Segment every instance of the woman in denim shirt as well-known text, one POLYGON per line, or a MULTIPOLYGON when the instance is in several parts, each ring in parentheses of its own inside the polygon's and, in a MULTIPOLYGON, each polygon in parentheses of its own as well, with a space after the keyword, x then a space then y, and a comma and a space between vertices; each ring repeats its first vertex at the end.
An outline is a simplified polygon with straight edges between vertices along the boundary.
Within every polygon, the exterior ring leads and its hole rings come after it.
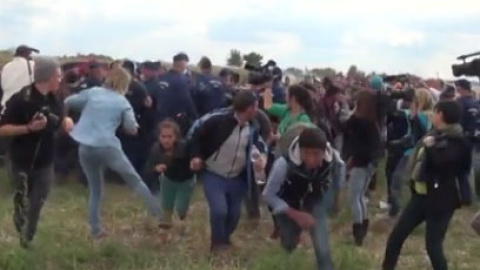
POLYGON ((111 69, 103 87, 96 87, 85 90, 66 99, 64 104, 71 109, 81 111, 80 119, 70 134, 74 140, 79 143, 79 155, 81 166, 88 180, 90 192, 89 202, 91 231, 94 238, 100 238, 106 235, 100 225, 100 203, 103 187, 103 169, 108 168, 116 172, 136 191, 142 195, 152 213, 156 216, 160 216, 161 212, 159 205, 127 158, 122 150, 120 141, 115 134, 120 124, 126 132, 132 135, 137 135, 138 125, 135 119, 133 109, 125 97, 131 78, 126 70, 120 67, 111 69))

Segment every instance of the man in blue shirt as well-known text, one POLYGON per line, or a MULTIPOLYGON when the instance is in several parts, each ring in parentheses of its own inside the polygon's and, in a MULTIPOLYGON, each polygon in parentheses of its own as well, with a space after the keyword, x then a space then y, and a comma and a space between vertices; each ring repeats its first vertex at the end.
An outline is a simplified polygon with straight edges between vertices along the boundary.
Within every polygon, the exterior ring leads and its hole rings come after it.
POLYGON ((212 74, 212 64, 209 58, 203 57, 200 61, 199 66, 201 70, 201 74, 197 74, 196 83, 193 93, 194 101, 200 117, 214 110, 219 109, 225 106, 226 100, 224 86, 220 79, 212 74))
POLYGON ((160 63, 150 62, 152 61, 147 61, 141 64, 141 75, 143 83, 145 86, 149 95, 152 99, 152 104, 151 108, 147 112, 145 117, 149 118, 153 124, 153 127, 156 127, 163 117, 162 116, 162 112, 158 104, 158 100, 160 97, 162 91, 159 82, 158 71, 160 63))
POLYGON ((173 57, 173 66, 160 80, 160 85, 161 91, 159 95, 157 95, 158 108, 161 110, 163 118, 170 118, 177 122, 181 128, 184 134, 187 132, 192 122, 198 118, 198 115, 193 102, 190 92, 190 88, 188 80, 184 73, 187 69, 187 65, 189 61, 188 56, 184 53, 179 53, 173 57))
MULTIPOLYGON (((470 81, 463 79, 461 79, 454 82, 458 93, 461 96, 457 99, 462 108, 462 118, 460 123, 462 127, 464 133, 466 137, 470 139, 472 143, 476 143, 476 140, 478 136, 476 133, 477 127, 477 118, 479 117, 478 113, 480 112, 480 105, 478 101, 475 97, 472 90, 470 81)), ((472 165, 472 171, 469 177, 469 181, 471 186, 472 194, 472 199, 476 201, 475 174, 475 169, 472 165)))
POLYGON ((458 100, 462 107, 462 117, 461 124, 464 132, 466 136, 472 138, 472 140, 475 135, 476 123, 477 116, 479 111, 479 104, 477 100, 474 96, 472 91, 471 84, 468 80, 460 79, 455 82, 455 84, 457 91, 460 96, 458 100))

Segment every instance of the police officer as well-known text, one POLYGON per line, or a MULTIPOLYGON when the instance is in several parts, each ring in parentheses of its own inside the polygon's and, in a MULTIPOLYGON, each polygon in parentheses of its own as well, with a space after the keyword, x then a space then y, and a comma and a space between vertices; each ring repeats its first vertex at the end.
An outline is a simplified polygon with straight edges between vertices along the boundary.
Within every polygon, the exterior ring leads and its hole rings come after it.
POLYGON ((212 74, 212 64, 209 58, 204 57, 200 60, 199 65, 201 73, 197 75, 195 87, 193 91, 193 95, 194 101, 196 105, 197 110, 200 116, 202 116, 214 110, 219 109, 225 106, 226 100, 224 86, 220 79, 212 74))
POLYGON ((142 82, 135 78, 135 64, 131 61, 127 60, 123 62, 123 67, 131 74, 133 79, 131 80, 128 91, 125 96, 130 103, 134 111, 136 119, 140 126, 139 132, 136 137, 127 135, 123 132, 119 132, 118 135, 122 143, 122 147, 130 161, 138 173, 142 172, 144 164, 147 158, 145 154, 147 152, 150 145, 148 140, 150 131, 152 126, 148 117, 145 117, 148 109, 150 109, 152 105, 152 100, 148 94, 146 88, 142 82))
POLYGON ((186 134, 190 126, 198 117, 197 111, 194 105, 190 91, 190 87, 188 79, 185 74, 189 60, 188 56, 184 53, 179 53, 173 57, 173 66, 160 80, 160 86, 161 90, 157 97, 157 106, 161 111, 161 118, 170 118, 177 122, 181 128, 183 134, 186 134))

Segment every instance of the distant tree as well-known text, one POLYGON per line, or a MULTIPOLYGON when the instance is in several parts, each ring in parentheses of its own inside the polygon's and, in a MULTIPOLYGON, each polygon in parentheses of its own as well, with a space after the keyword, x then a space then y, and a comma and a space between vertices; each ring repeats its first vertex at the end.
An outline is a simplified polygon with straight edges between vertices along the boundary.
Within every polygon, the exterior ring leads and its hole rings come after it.
POLYGON ((229 56, 227 60, 227 65, 231 66, 240 67, 241 67, 243 62, 242 57, 242 55, 240 51, 236 49, 231 49, 230 52, 229 56))
POLYGON ((248 63, 252 65, 259 66, 263 65, 262 64, 263 56, 255 52, 250 52, 249 54, 243 55, 243 60, 244 60, 248 63))
POLYGON ((321 78, 328 77, 334 77, 336 74, 336 70, 332 68, 326 67, 328 68, 315 68, 310 71, 313 75, 321 78))
POLYGON ((9 49, 5 50, 0 50, 0 67, 4 65, 10 61, 11 61, 13 57, 14 51, 10 50, 12 49, 9 49))
POLYGON ((293 75, 298 78, 304 76, 303 70, 295 67, 290 67, 285 70, 285 73, 288 73, 293 75))

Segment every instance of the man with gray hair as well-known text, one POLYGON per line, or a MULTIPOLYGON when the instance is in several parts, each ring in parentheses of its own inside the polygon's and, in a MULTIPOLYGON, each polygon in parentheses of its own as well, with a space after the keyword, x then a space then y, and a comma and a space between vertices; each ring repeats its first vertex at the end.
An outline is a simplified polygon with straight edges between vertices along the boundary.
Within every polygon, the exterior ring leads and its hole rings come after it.
POLYGON ((59 89, 61 78, 61 71, 59 63, 51 58, 40 57, 35 59, 34 74, 34 83, 24 87, 7 101, 4 114, 0 121, 0 136, 11 137, 8 152, 11 163, 11 171, 15 187, 14 206, 14 224, 20 235, 20 242, 22 247, 28 247, 34 236, 42 206, 49 193, 54 176, 53 169, 54 149, 55 145, 54 134, 63 122, 63 106, 55 94, 59 89))

